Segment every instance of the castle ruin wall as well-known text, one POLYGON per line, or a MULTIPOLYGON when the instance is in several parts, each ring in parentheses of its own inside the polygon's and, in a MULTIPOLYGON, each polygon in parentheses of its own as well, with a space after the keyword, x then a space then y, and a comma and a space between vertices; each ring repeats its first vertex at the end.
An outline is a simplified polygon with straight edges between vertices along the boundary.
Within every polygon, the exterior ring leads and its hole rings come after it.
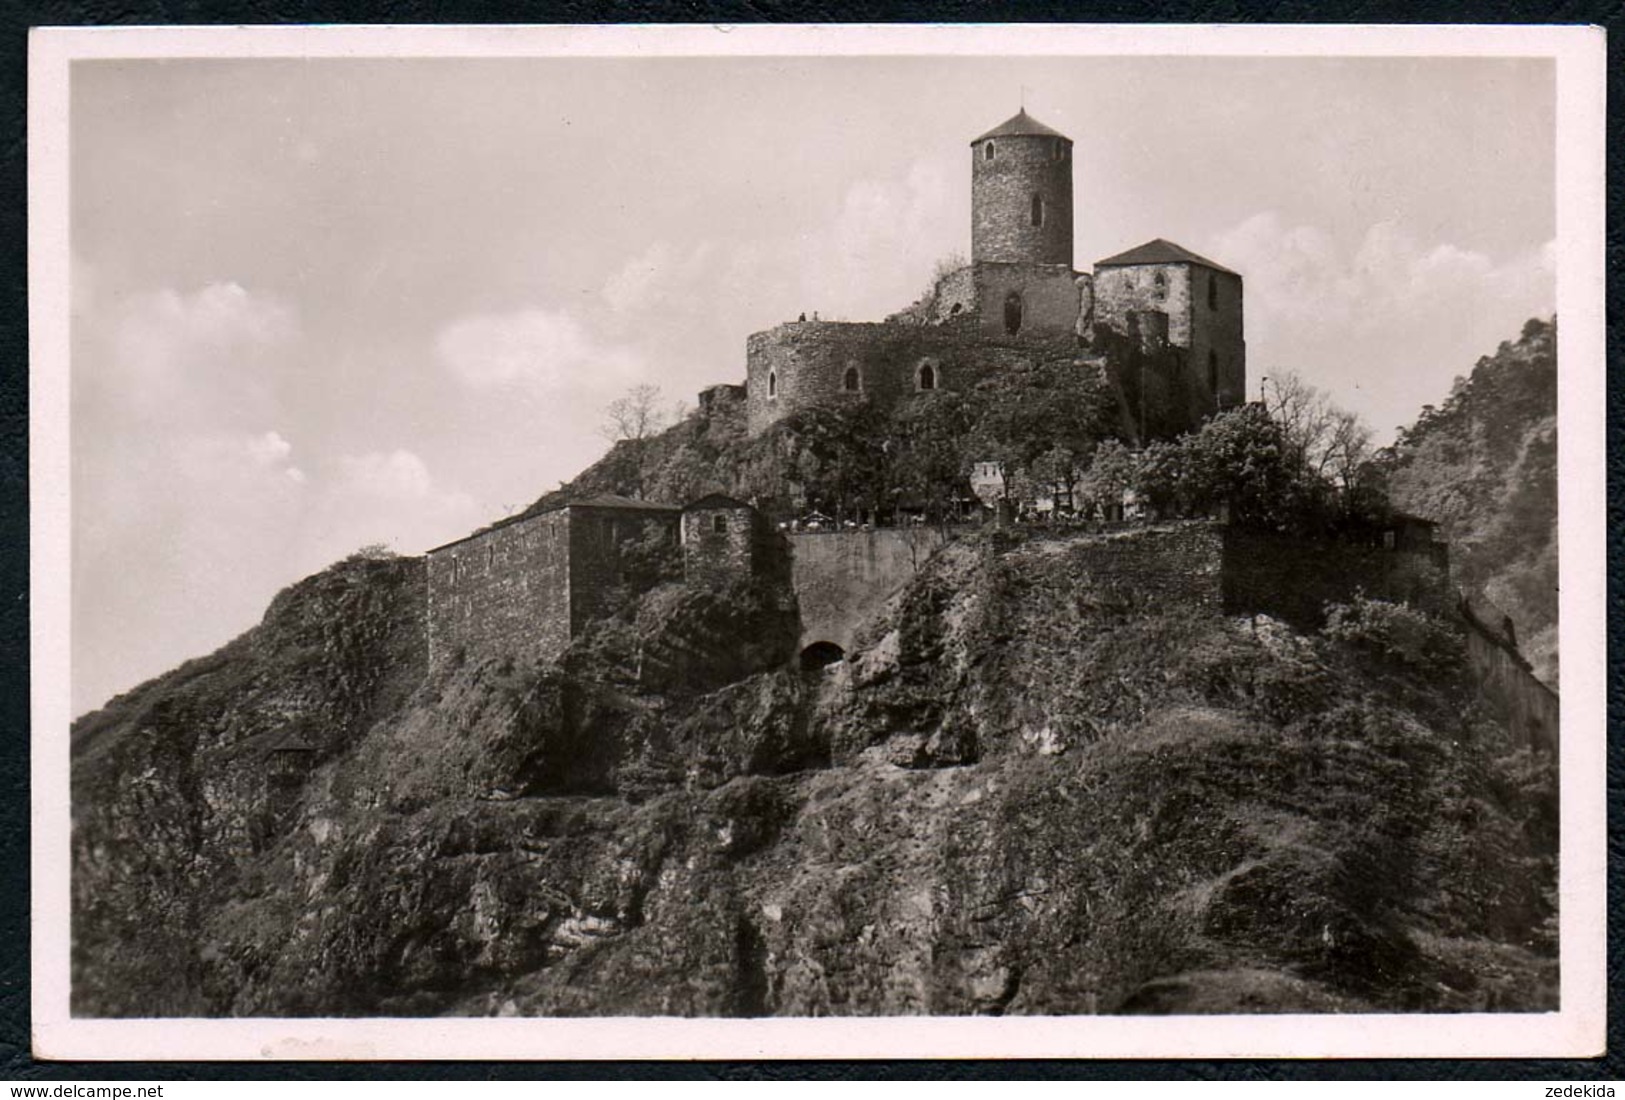
POLYGON ((427 613, 430 662, 432 667, 465 657, 530 654, 549 660, 562 653, 571 638, 570 525, 568 512, 560 510, 508 524, 427 554, 428 590, 427 613))

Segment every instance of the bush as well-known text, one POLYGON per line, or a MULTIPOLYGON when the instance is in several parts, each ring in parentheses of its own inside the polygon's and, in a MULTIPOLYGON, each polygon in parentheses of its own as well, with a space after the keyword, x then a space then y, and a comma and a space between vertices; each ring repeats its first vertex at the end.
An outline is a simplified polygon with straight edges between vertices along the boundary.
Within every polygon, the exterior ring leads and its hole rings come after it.
POLYGON ((1425 674, 1447 674, 1459 671, 1466 656, 1461 636, 1436 617, 1406 604, 1397 604, 1357 595, 1352 603, 1331 603, 1326 606, 1326 624, 1322 631, 1326 636, 1349 644, 1385 660, 1425 674))

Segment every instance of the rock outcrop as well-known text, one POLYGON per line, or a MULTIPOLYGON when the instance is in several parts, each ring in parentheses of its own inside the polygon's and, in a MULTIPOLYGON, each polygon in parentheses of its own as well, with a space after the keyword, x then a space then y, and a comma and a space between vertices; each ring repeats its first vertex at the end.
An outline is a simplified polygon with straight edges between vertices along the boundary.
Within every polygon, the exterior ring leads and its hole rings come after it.
POLYGON ((663 587, 580 638, 557 664, 491 660, 428 672, 421 655, 421 561, 348 561, 287 591, 250 634, 80 720, 74 738, 74 1012, 91 1015, 758 1014, 1030 1014, 1544 1009, 1556 1005, 1555 789, 1548 763, 1511 750, 1504 732, 1475 712, 1462 674, 1413 668, 1354 639, 1302 634, 1272 620, 1119 600, 1078 567, 1074 539, 1001 536, 954 541, 862 629, 844 660, 804 672, 794 660, 795 617, 760 591, 704 596, 663 587), (306 744, 287 783, 267 783, 267 758, 293 733, 306 744))

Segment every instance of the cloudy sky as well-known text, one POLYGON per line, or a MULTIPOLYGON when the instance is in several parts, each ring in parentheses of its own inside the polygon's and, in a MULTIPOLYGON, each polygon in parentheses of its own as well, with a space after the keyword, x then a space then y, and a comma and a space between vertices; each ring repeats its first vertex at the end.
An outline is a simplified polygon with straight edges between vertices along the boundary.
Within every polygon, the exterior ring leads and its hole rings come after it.
POLYGON ((1539 59, 823 58, 78 61, 71 78, 73 712, 77 713, 252 626, 278 588, 372 542, 415 553, 523 506, 598 456, 602 407, 636 381, 655 381, 674 402, 711 383, 742 381, 745 335, 812 309, 829 318, 876 319, 917 297, 939 257, 969 250, 968 140, 1012 115, 1024 90, 1030 113, 1076 140, 1077 266, 1161 235, 1245 275, 1250 377, 1292 368, 1366 417, 1383 439, 1554 300, 1554 68, 1539 59))

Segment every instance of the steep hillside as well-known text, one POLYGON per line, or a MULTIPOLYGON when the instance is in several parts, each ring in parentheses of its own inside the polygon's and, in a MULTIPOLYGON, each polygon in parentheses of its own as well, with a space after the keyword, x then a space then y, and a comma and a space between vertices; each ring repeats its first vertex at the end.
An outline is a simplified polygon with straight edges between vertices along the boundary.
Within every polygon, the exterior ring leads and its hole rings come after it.
POLYGON ((1402 509, 1438 520, 1451 547, 1452 568, 1457 580, 1470 594, 1500 607, 1516 624, 1520 645, 1540 676, 1555 687, 1558 675, 1557 628, 1558 595, 1556 323, 1532 319, 1516 342, 1503 342, 1494 355, 1481 358, 1467 378, 1458 378, 1448 399, 1438 409, 1429 406, 1383 457, 1391 499, 1402 509))
POLYGON ((280 596, 260 627, 226 649, 84 719, 75 730, 75 1012, 94 1014, 939 1014, 1537 1009, 1556 1004, 1553 777, 1471 707, 1454 635, 1418 616, 1365 605, 1338 616, 1327 636, 1123 598, 1076 565, 1091 535, 1025 539, 1002 534, 951 543, 871 623, 847 660, 813 673, 787 668, 794 625, 765 593, 711 599, 665 587, 583 637, 556 666, 492 660, 425 674, 412 646, 420 563, 348 562, 280 596), (262 751, 290 727, 320 746, 301 784, 279 805, 260 786, 262 751), (672 675, 655 653, 694 662, 672 675))

